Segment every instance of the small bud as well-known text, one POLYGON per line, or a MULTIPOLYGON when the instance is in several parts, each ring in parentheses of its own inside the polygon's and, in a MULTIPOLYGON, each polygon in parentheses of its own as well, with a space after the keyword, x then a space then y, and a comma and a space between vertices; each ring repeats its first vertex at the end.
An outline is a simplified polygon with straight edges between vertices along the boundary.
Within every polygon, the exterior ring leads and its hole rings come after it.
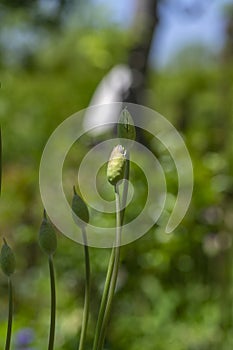
POLYGON ((45 210, 43 220, 40 227, 39 234, 39 244, 41 248, 46 254, 51 255, 55 253, 57 246, 57 239, 56 234, 51 224, 48 219, 45 210))
POLYGON ((74 220, 78 226, 82 228, 83 227, 89 222, 89 213, 88 208, 86 204, 83 200, 77 193, 75 189, 75 187, 73 187, 74 193, 72 203, 72 207, 73 213, 76 215, 73 215, 74 220))
POLYGON ((111 154, 108 162, 107 171, 107 177, 110 184, 115 185, 121 180, 124 178, 125 167, 126 161, 126 152, 123 146, 119 145, 117 145, 113 150, 111 154))
POLYGON ((3 239, 4 241, 4 243, 1 250, 0 259, 1 267, 3 272, 8 276, 9 276, 14 273, 15 269, 15 259, 14 254, 12 250, 8 245, 5 239, 3 239))
POLYGON ((121 113, 118 123, 117 130, 118 137, 124 139, 128 139, 124 141, 124 146, 127 148, 132 145, 132 141, 134 141, 136 137, 136 132, 133 120, 131 115, 127 109, 128 108, 124 108, 121 113))

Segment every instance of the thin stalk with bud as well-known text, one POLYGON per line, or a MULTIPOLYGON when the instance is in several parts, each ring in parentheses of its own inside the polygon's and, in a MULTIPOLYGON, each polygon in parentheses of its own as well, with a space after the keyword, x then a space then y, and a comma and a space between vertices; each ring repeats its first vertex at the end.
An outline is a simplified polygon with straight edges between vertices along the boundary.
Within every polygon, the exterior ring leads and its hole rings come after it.
POLYGON ((120 262, 121 232, 124 220, 125 209, 127 201, 128 189, 128 184, 130 169, 130 154, 129 149, 131 148, 136 137, 136 132, 132 118, 126 107, 121 113, 117 126, 118 136, 123 145, 116 146, 113 150, 108 163, 107 174, 108 181, 114 186, 116 209, 116 233, 115 246, 113 247, 109 263, 107 275, 99 312, 93 346, 93 350, 102 350, 104 343, 108 321, 110 316, 111 309, 116 285, 120 262), (119 182, 123 180, 123 187, 122 204, 120 200, 119 187, 119 182))
POLYGON ((89 316, 90 298, 90 265, 89 250, 87 240, 86 230, 86 226, 89 221, 89 212, 85 202, 84 202, 82 198, 78 195, 74 186, 73 188, 74 192, 72 203, 73 216, 76 223, 80 228, 82 232, 83 242, 84 246, 85 268, 85 294, 84 299, 83 318, 82 322, 80 339, 78 350, 84 350, 84 347, 86 339, 86 335, 88 323, 89 316))
POLYGON ((48 350, 53 350, 54 348, 55 335, 56 313, 56 292, 55 277, 53 257, 57 247, 57 239, 56 234, 52 226, 47 217, 45 210, 44 211, 43 220, 40 228, 39 235, 39 243, 41 248, 48 257, 49 270, 50 276, 51 299, 50 328, 48 346, 48 350))

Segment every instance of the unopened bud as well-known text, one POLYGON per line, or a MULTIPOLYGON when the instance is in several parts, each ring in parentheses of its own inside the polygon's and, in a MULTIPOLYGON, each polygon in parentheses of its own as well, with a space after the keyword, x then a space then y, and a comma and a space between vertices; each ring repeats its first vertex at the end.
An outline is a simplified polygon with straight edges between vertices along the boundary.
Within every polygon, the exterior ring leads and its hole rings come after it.
POLYGON ((132 117, 127 108, 124 108, 121 113, 118 121, 117 130, 118 137, 124 139, 128 139, 126 140, 122 141, 125 147, 128 148, 131 146, 132 146, 132 141, 134 141, 136 137, 136 131, 132 117))
POLYGON ((4 243, 1 250, 0 256, 0 260, 2 271, 8 276, 9 276, 14 273, 15 269, 15 259, 14 254, 12 250, 8 245, 5 239, 3 239, 4 241, 4 243))
POLYGON ((115 185, 121 180, 124 178, 125 167, 126 161, 126 152, 123 146, 119 145, 117 145, 113 150, 111 154, 108 162, 107 171, 107 177, 110 184, 115 185))
POLYGON ((40 227, 39 234, 39 243, 41 248, 46 254, 51 255, 55 253, 57 246, 57 239, 56 234, 51 224, 48 219, 45 210, 43 220, 40 227))
POLYGON ((73 213, 76 215, 73 215, 74 219, 74 220, 78 226, 82 228, 83 227, 89 222, 89 212, 86 204, 83 200, 77 193, 74 186, 73 186, 74 192, 72 203, 72 207, 73 213))

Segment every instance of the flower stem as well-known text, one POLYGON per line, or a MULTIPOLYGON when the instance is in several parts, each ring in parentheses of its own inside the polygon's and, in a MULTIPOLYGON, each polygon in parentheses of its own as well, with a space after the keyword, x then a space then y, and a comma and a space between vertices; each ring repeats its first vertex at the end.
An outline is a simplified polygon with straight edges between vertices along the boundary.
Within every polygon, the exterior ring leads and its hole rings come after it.
POLYGON ((128 189, 128 185, 130 169, 130 155, 129 151, 126 151, 126 157, 127 157, 126 161, 125 172, 123 188, 122 201, 121 210, 121 226, 123 226, 125 212, 126 202, 127 204, 128 189))
POLYGON ((79 350, 83 350, 86 337, 86 333, 87 329, 89 315, 90 295, 90 266, 89 251, 87 243, 86 231, 84 227, 83 226, 82 231, 83 238, 84 244, 85 266, 86 273, 85 284, 85 296, 84 303, 83 316, 81 332, 80 340, 79 345, 79 350))
POLYGON ((9 350, 10 349, 11 337, 12 330, 13 312, 13 291, 11 278, 9 276, 8 282, 8 286, 9 300, 8 317, 8 322, 7 335, 6 339, 5 350, 9 350))
MULTIPOLYGON (((116 260, 116 253, 117 247, 115 246, 112 250, 109 262, 107 274, 103 293, 99 312, 96 328, 93 347, 93 350, 97 350, 100 343, 100 337, 102 333, 102 338, 104 338, 102 332, 103 334, 102 327, 103 321, 105 317, 106 309, 108 301, 110 288, 114 269, 114 267, 116 260)), ((128 184, 130 168, 130 155, 128 151, 128 156, 126 162, 125 174, 124 179, 125 177, 124 183, 122 201, 122 208, 124 208, 120 211, 120 215, 119 215, 121 219, 120 226, 124 225, 123 224, 125 209, 126 204, 127 200, 128 190, 128 184)), ((118 200, 119 198, 119 193, 118 195, 118 200)), ((104 339, 102 339, 103 343, 104 339)))
POLYGON ((98 350, 102 350, 104 342, 107 326, 111 310, 114 294, 116 286, 117 278, 119 269, 120 259, 120 254, 121 232, 121 214, 120 199, 118 186, 116 184, 115 189, 116 213, 116 242, 115 253, 114 266, 108 296, 107 302, 103 319, 102 326, 100 331, 98 347, 97 348, 98 350))
POLYGON ((51 295, 51 313, 50 326, 50 330, 49 341, 48 350, 53 350, 54 348, 55 329, 56 311, 56 295, 55 280, 54 267, 53 258, 51 254, 49 257, 49 267, 50 275, 51 295))
POLYGON ((97 350, 99 339, 101 329, 105 311, 106 306, 108 298, 108 294, 109 292, 112 275, 114 267, 115 256, 115 252, 116 248, 114 247, 112 250, 109 262, 107 274, 104 288, 102 297, 101 302, 99 313, 96 326, 94 341, 93 346, 93 350, 97 350))

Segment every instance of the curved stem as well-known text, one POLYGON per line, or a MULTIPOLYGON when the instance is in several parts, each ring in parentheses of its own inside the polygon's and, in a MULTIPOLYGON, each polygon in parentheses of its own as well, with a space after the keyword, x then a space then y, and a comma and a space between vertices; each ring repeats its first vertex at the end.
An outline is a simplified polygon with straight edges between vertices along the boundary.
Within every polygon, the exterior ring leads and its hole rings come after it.
POLYGON ((53 258, 51 254, 49 257, 49 267, 50 275, 51 295, 51 313, 50 326, 50 330, 49 341, 48 350, 53 350, 54 348, 55 329, 56 311, 56 297, 55 278, 54 269, 53 258))
POLYGON ((99 341, 97 349, 102 350, 104 342, 107 326, 111 310, 114 294, 116 286, 117 278, 119 269, 120 259, 120 254, 121 232, 121 214, 120 199, 118 186, 116 184, 115 189, 116 213, 116 240, 115 255, 114 266, 109 291, 108 298, 104 315, 101 330, 100 329, 99 341))
POLYGON ((86 231, 84 227, 82 229, 83 240, 84 242, 85 265, 86 272, 85 285, 85 296, 84 303, 83 316, 81 333, 79 345, 79 350, 83 350, 86 337, 86 333, 87 329, 89 315, 90 295, 90 266, 89 251, 87 243, 86 231))
POLYGON ((8 317, 8 323, 7 334, 6 339, 5 350, 9 350, 10 349, 11 337, 12 330, 13 312, 13 291, 11 278, 9 276, 8 282, 8 286, 9 300, 8 317))

